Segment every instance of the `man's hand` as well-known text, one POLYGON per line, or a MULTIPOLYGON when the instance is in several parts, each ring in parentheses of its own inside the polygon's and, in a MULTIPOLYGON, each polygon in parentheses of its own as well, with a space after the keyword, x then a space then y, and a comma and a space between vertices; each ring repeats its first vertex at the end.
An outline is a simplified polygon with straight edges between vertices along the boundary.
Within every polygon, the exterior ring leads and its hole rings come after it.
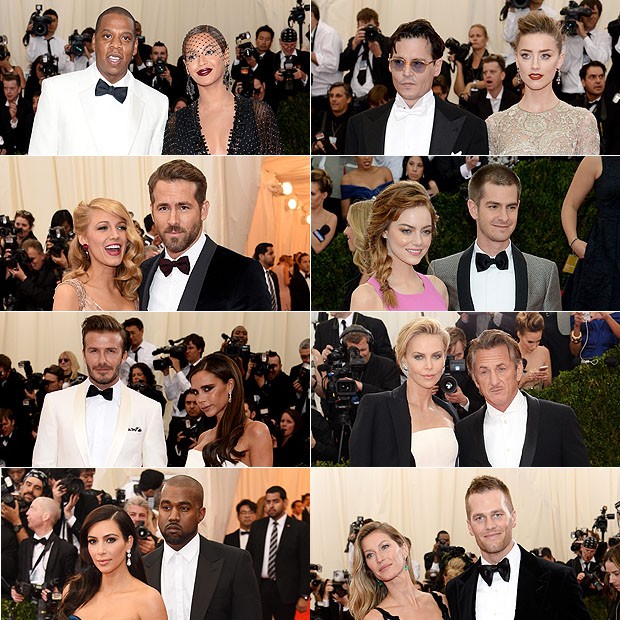
POLYGON ((16 268, 10 269, 10 271, 11 275, 22 282, 27 278, 19 263, 17 263, 15 267, 16 268))
POLYGON ((585 577, 585 573, 583 572, 582 572, 578 574, 576 578, 577 578, 578 583, 581 583, 582 581, 585 577))
POLYGON ((297 612, 298 611, 302 613, 306 611, 308 604, 308 600, 303 597, 299 597, 299 598, 296 605, 297 612))
POLYGON ((172 77, 169 69, 167 65, 163 65, 165 66, 165 70, 160 75, 160 77, 164 78, 168 83, 171 87, 172 81, 172 77))
POLYGON ((358 29, 352 41, 352 49, 357 49, 361 43, 365 42, 365 27, 366 26, 358 28, 358 29))
POLYGON ((300 68, 296 68, 293 74, 293 78, 297 80, 300 80, 305 81, 308 77, 300 68))
POLYGON ((52 496, 55 501, 61 506, 63 496, 66 490, 61 480, 56 480, 52 487, 52 496))
POLYGON ((368 43, 368 48, 375 58, 381 58, 383 53, 380 44, 378 40, 374 40, 374 41, 368 43))
POLYGON ((304 389, 299 380, 295 380, 293 383, 293 386, 296 392, 300 394, 304 393, 304 389))
POLYGON ((11 596, 14 602, 19 603, 23 602, 25 600, 23 595, 18 593, 15 587, 11 587, 11 596))
POLYGON ((583 39, 585 39, 588 35, 584 25, 581 21, 582 20, 577 20, 576 23, 576 31, 579 36, 583 39))
POLYGON ((17 104, 16 102, 13 102, 9 103, 9 109, 10 119, 13 120, 17 119, 17 104))
POLYGON ((150 535, 147 539, 138 538, 138 544, 140 551, 143 556, 149 553, 155 549, 156 545, 154 540, 150 535))
MULTIPOLYGON (((479 156, 467 156, 465 164, 469 171, 473 170, 479 163, 479 156)), ((463 313, 461 316, 464 322, 468 322, 469 318, 468 313, 463 313), (467 319, 462 317, 467 316, 467 319)))
POLYGON ((19 505, 16 501, 14 506, 12 507, 2 502, 0 505, 0 511, 1 517, 13 525, 21 525, 21 516, 19 510, 19 505))
POLYGON ((74 515, 74 510, 76 505, 79 500, 80 494, 76 493, 70 496, 69 500, 64 508, 64 515, 66 521, 70 520, 74 515))

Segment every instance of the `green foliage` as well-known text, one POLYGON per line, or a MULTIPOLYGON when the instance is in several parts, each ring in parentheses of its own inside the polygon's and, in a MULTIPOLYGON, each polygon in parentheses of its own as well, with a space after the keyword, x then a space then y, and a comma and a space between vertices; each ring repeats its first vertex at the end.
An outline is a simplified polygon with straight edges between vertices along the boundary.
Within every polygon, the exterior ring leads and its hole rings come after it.
POLYGON ((1 615, 4 620, 35 620, 37 617, 37 608, 34 602, 29 601, 25 601, 21 603, 15 603, 14 601, 6 599, 2 599, 1 604, 1 615))
POLYGON ((620 402, 616 396, 620 391, 620 368, 607 366, 603 360, 608 357, 620 358, 620 344, 606 352, 599 360, 598 364, 583 364, 573 370, 560 373, 547 389, 531 392, 534 396, 568 405, 575 410, 583 435, 592 466, 603 467, 616 467, 620 465, 620 452, 617 448, 620 444, 620 402))
POLYGON ((309 97, 308 93, 299 92, 294 95, 288 97, 281 102, 278 107, 277 118, 277 122, 283 146, 283 153, 289 155, 308 154, 310 151, 310 141, 308 129, 310 125, 310 114, 309 97))
POLYGON ((606 620, 608 616, 608 612, 606 606, 607 605, 606 600, 599 596, 591 596, 584 599, 584 602, 591 616, 592 620, 606 620))

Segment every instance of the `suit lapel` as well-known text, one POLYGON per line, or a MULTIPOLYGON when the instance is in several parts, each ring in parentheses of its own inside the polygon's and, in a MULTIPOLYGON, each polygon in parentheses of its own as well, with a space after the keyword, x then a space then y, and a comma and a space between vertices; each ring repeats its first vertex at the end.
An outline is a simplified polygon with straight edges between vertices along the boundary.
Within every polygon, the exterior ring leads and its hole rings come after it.
POLYGON ((490 467, 491 465, 489 461, 484 442, 484 420, 487 409, 486 403, 479 411, 474 414, 473 423, 473 437, 474 451, 480 461, 479 466, 483 466, 490 467))
POLYGON ((192 311, 196 309, 209 266, 217 248, 217 244, 207 235, 205 244, 192 270, 178 307, 178 311, 188 310, 192 311))
POLYGON ((148 584, 161 593, 161 571, 163 556, 163 552, 164 546, 162 545, 154 550, 154 551, 148 554, 143 558, 148 584))
POLYGON ((406 382, 392 392, 392 397, 388 402, 396 438, 399 466, 415 466, 415 462, 411 450, 411 438, 412 432, 409 411, 407 401, 406 382))
POLYGON ((543 570, 537 560, 521 547, 521 557, 515 614, 515 620, 533 620, 537 618, 549 617, 546 612, 545 594, 550 577, 550 573, 543 570))
POLYGON ((88 466, 92 464, 92 458, 89 450, 86 427, 85 407, 86 401, 87 382, 83 382, 77 386, 75 393, 73 408, 74 430, 74 435, 77 447, 84 465, 88 466))
POLYGON ((524 256, 513 243, 512 248, 512 253, 515 271, 515 311, 525 311, 528 306, 528 271, 526 262, 524 256))
POLYGON ((208 559, 207 541, 200 536, 200 548, 191 608, 190 615, 190 620, 202 620, 206 617, 208 608, 213 597, 220 574, 224 565, 224 561, 223 557, 208 559))
POLYGON ((463 252, 458 262, 456 283, 457 289, 459 308, 460 311, 473 311, 475 310, 471 294, 470 271, 472 254, 473 255, 474 246, 473 244, 463 252))
POLYGON ((394 102, 382 106, 373 114, 365 117, 367 122, 363 128, 366 148, 362 151, 371 154, 380 154, 384 153, 385 143, 385 138, 388 119, 394 102))
POLYGON ((527 411, 526 434, 521 458, 519 467, 532 467, 536 450, 540 419, 540 400, 525 393, 527 404, 527 411))
POLYGON ((59 550, 58 538, 53 531, 49 538, 51 542, 47 544, 51 545, 49 552, 49 555, 45 572, 45 578, 46 582, 52 579, 54 575, 56 570, 56 566, 58 561, 59 550))
POLYGON ((97 81, 96 65, 93 64, 82 72, 89 77, 83 89, 79 93, 79 98, 81 107, 86 120, 86 126, 89 134, 93 149, 97 150, 97 145, 96 136, 93 132, 93 128, 99 125, 101 121, 97 117, 93 103, 93 99, 95 96, 95 89, 97 81))
POLYGON ((448 105, 435 96, 435 111, 430 145, 429 150, 429 154, 434 155, 446 155, 454 152, 455 146, 461 127, 464 122, 465 117, 460 117, 451 121, 445 113, 448 105))
POLYGON ((480 559, 478 562, 466 572, 458 578, 457 585, 458 583, 457 598, 457 605, 459 613, 459 620, 474 620, 476 616, 475 609, 477 582, 477 578, 478 572, 476 567, 480 564, 480 559))
POLYGON ((131 405, 132 391, 121 383, 120 386, 120 408, 115 433, 108 454, 106 466, 113 467, 120 455, 124 443, 126 439, 131 420, 131 405))
POLYGON ((135 141, 140 132, 139 132, 145 107, 145 103, 142 98, 138 95, 136 85, 136 80, 129 71, 129 80, 127 101, 124 103, 130 105, 130 122, 129 127, 133 128, 134 132, 133 135, 127 135, 127 154, 132 154, 135 141))
POLYGON ((159 266, 159 260, 165 256, 165 251, 163 251, 153 259, 148 269, 143 275, 142 294, 140 297, 140 309, 144 311, 148 310, 148 305, 150 298, 150 288, 155 274, 159 266))

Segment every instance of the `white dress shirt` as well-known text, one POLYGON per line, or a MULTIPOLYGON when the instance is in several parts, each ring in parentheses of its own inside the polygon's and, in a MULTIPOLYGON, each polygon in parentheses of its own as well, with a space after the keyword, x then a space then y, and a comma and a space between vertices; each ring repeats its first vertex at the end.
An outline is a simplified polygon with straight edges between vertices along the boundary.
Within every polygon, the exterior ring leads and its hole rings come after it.
MULTIPOLYGON (((477 587, 475 603, 475 620, 514 620, 516 608, 518 584, 520 569, 521 552, 518 545, 513 540, 513 547, 506 556, 510 565, 510 579, 506 583, 498 573, 493 573, 493 579, 491 587, 478 575, 477 587)), ((490 564, 482 556, 481 564, 490 564)))
POLYGON ((579 74, 581 67, 591 61, 598 61, 604 64, 608 62, 611 56, 612 39, 607 31, 594 29, 584 38, 580 36, 566 36, 563 48, 565 59, 560 69, 562 78, 562 91, 569 94, 583 93, 584 89, 579 74))
POLYGON ((501 412, 488 403, 483 424, 483 433, 485 450, 489 461, 493 467, 519 467, 525 440, 528 412, 526 397, 519 390, 515 397, 508 407, 505 412, 501 412))
MULTIPOLYGON (((29 570, 29 582, 33 584, 40 585, 44 584, 46 571, 51 549, 53 545, 47 543, 45 544, 37 544, 33 546, 33 553, 30 572, 29 570), (45 556, 41 559, 38 558, 45 552, 45 556), (36 568, 32 571, 32 567, 36 564, 36 568), (45 549, 46 545, 48 547, 46 552, 45 549)), ((51 528, 44 536, 32 535, 35 540, 43 538, 49 539, 49 538, 53 531, 51 528)))
POLYGON ((164 548, 161 569, 161 593, 167 612, 168 620, 188 620, 190 616, 192 600, 194 589, 200 549, 200 538, 198 534, 177 552, 164 542, 164 548))
POLYGON ((249 530, 245 531, 248 533, 243 534, 244 530, 240 528, 239 538, 240 544, 240 548, 244 550, 246 549, 249 536, 249 530))
MULTIPOLYGON (((158 311, 173 312, 177 310, 192 271, 203 249, 206 242, 206 234, 201 234, 198 240, 185 252, 181 256, 188 256, 190 264, 190 271, 187 275, 182 273, 178 268, 173 268, 171 273, 166 277, 161 270, 157 268, 150 287, 150 293, 148 307, 148 311, 158 311)), ((165 251, 165 258, 172 260, 178 260, 179 256, 175 259, 171 258, 166 249, 165 251)))
POLYGON ((329 86, 334 83, 342 80, 342 72, 338 71, 340 56, 342 49, 342 41, 340 36, 336 30, 324 22, 320 20, 317 25, 311 36, 312 45, 311 48, 316 56, 317 64, 311 63, 312 83, 312 96, 323 96, 327 95, 329 86))
MULTIPOLYGON (((87 397, 85 405, 86 426, 88 445, 92 460, 92 467, 104 467, 107 462, 107 456, 115 434, 120 410, 121 390, 121 383, 119 379, 113 386, 113 398, 110 402, 101 396, 87 397)), ((88 378, 86 382, 87 386, 93 385, 88 378)))
POLYGON ((120 377, 122 382, 126 385, 128 382, 131 367, 138 362, 146 364, 153 371, 153 351, 158 348, 157 346, 145 341, 143 341, 135 351, 130 348, 127 354, 127 358, 121 367, 120 377))
MULTIPOLYGON (((269 578, 268 568, 269 562, 269 551, 271 538, 273 527, 275 527, 273 518, 269 518, 269 521, 266 534, 262 566, 261 571, 261 578, 265 579, 269 578)), ((286 511, 277 521, 277 535, 278 547, 279 547, 282 534, 287 516, 286 511)))
POLYGON ((168 376, 164 375, 164 394, 167 400, 172 401, 173 404, 172 417, 183 417, 184 415, 179 409, 177 405, 180 397, 182 393, 191 388, 191 385, 187 377, 190 371, 191 365, 188 365, 173 375, 169 372, 168 376))
POLYGON ((433 92, 429 90, 411 109, 399 94, 397 94, 387 122, 384 146, 384 155, 396 155, 411 152, 421 155, 428 155, 429 153, 435 113, 435 100, 433 92))
POLYGON ((65 43, 63 38, 56 34, 49 39, 50 44, 48 49, 48 39, 41 37, 31 35, 29 41, 27 48, 27 56, 30 64, 39 56, 49 53, 50 48, 52 55, 58 59, 58 70, 60 74, 68 72, 68 67, 69 59, 64 50, 65 43))
POLYGON ((494 97, 487 91, 486 97, 490 102, 494 114, 495 113, 500 111, 501 101, 503 94, 504 90, 503 86, 500 91, 497 96, 498 97, 494 97))
POLYGON ((508 257, 508 270, 499 270, 496 265, 491 265, 487 270, 478 272, 476 267, 475 256, 477 252, 484 253, 475 241, 470 267, 470 285, 472 299, 475 311, 492 311, 500 309, 511 310, 515 309, 516 291, 515 272, 511 244, 505 250, 508 257))
POLYGON ((371 70, 375 59, 374 54, 368 49, 368 59, 366 67, 366 78, 363 85, 360 84, 358 80, 358 74, 361 68, 362 68, 364 45, 360 44, 357 49, 358 53, 355 65, 351 73, 351 83, 350 83, 354 96, 360 99, 366 97, 374 85, 373 78, 371 70))

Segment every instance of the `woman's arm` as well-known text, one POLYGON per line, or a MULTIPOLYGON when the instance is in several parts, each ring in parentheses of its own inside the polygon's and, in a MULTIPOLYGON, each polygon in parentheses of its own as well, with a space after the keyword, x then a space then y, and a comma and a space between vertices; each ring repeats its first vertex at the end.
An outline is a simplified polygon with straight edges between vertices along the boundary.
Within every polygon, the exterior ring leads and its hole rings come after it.
POLYGON ((252 421, 247 424, 245 431, 248 436, 250 464, 253 467, 271 467, 273 464, 273 450, 271 436, 268 428, 263 422, 252 421))
POLYGON ((456 74, 454 86, 454 92, 459 98, 465 89, 464 72, 462 61, 455 61, 456 69, 456 74))
POLYGON ((446 285, 438 277, 433 275, 427 276, 440 295, 441 295, 444 301, 447 310, 449 303, 449 296, 446 285))
POLYGON ((391 170, 387 167, 382 167, 384 174, 383 183, 387 182, 391 182, 394 180, 393 177, 391 170))
POLYGON ((580 164, 576 171, 561 208, 561 220, 565 235, 572 251, 580 258, 584 257, 587 244, 578 238, 577 231, 577 213, 586 197, 591 190, 595 181, 602 174, 602 161, 601 157, 585 157, 580 164))
POLYGON ((165 606, 162 598, 158 591, 149 587, 149 588, 145 596, 139 598, 137 607, 139 611, 139 616, 140 620, 167 620, 168 618, 165 606))
POLYGON ((54 294, 53 311, 70 310, 74 311, 80 309, 79 306, 77 294, 74 288, 70 284, 62 283, 57 286, 54 294))
POLYGON ((316 236, 313 231, 311 238, 311 242, 312 248, 316 254, 322 252, 329 244, 332 240, 336 232, 337 222, 337 217, 334 213, 329 213, 327 221, 327 226, 329 227, 329 231, 324 235, 323 241, 320 241, 316 236))
POLYGON ((610 313, 606 312, 601 312, 601 315, 604 321, 605 321, 612 332, 616 337, 616 338, 620 339, 620 325, 616 321, 611 315, 610 313))
POLYGON ((570 352, 573 357, 578 357, 581 351, 583 344, 583 336, 581 332, 581 325, 583 321, 582 314, 578 312, 574 314, 574 325, 572 330, 570 334, 569 347, 570 352))

